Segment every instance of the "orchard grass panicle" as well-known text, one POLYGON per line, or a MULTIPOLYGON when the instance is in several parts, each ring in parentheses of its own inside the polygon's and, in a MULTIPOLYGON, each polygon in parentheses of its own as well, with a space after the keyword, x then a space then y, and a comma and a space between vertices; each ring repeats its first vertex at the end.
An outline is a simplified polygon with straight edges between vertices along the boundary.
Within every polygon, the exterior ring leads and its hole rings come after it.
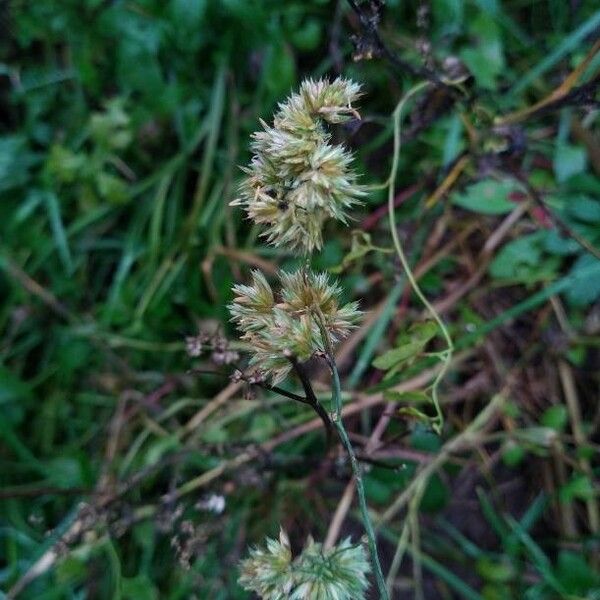
POLYGON ((241 574, 239 582, 246 590, 255 592, 263 600, 304 600, 308 599, 329 600, 363 600, 368 586, 367 574, 371 569, 363 546, 359 544, 353 545, 348 537, 336 547, 326 550, 310 537, 300 555, 293 560, 288 535, 282 529, 278 540, 267 538, 265 548, 257 547, 250 551, 250 556, 241 563, 241 574))
POLYGON ((331 135, 324 125, 340 123, 359 116, 351 104, 360 96, 360 85, 339 77, 332 82, 325 80, 305 80, 299 92, 291 95, 286 102, 280 104, 271 127, 262 121, 263 129, 253 135, 252 148, 254 155, 248 167, 244 168, 246 175, 240 189, 240 197, 231 204, 243 206, 254 223, 265 225, 264 235, 272 245, 302 249, 306 254, 322 247, 322 229, 328 218, 347 222, 347 210, 357 203, 366 192, 357 184, 355 173, 351 170, 352 154, 342 146, 330 144, 331 135))
POLYGON ((280 272, 281 291, 276 295, 260 271, 252 271, 252 285, 236 285, 233 289, 235 297, 229 308, 234 322, 242 333, 242 339, 248 343, 251 354, 250 365, 256 365, 275 383, 281 381, 292 368, 291 357, 302 363, 325 348, 317 319, 323 319, 327 332, 334 343, 346 337, 359 319, 361 314, 355 301, 340 306, 339 298, 341 291, 338 285, 331 283, 326 273, 313 273, 305 268, 292 273, 280 272))

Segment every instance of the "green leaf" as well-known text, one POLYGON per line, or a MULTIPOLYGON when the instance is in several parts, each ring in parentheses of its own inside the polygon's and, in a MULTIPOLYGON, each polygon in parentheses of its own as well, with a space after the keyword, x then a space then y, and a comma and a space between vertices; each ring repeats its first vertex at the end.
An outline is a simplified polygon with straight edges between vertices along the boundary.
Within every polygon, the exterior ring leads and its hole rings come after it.
POLYGON ((296 75, 296 68, 294 58, 288 47, 284 44, 271 47, 265 63, 265 83, 269 91, 276 96, 289 92, 294 83, 296 75))
POLYGON ((590 500, 594 498, 595 492, 593 484, 589 477, 582 475, 576 475, 571 478, 571 480, 562 486, 559 491, 559 498, 561 502, 568 503, 576 499, 585 500, 590 500))
POLYGON ((54 458, 47 463, 47 471, 48 479, 51 484, 61 488, 81 487, 86 485, 87 481, 85 460, 82 456, 78 457, 72 457, 64 456, 54 458))
POLYGON ((27 139, 21 135, 15 135, 11 136, 0 136, 0 192, 25 184, 29 177, 29 170, 31 166, 35 161, 34 155, 28 150, 27 139))
POLYGON ((556 178, 560 182, 565 181, 571 177, 584 171, 586 167, 587 157, 586 150, 580 147, 564 143, 559 143, 556 148, 554 159, 554 170, 556 178))
POLYGON ((541 449, 549 448, 556 441, 557 435, 556 431, 549 427, 537 427, 533 426, 515 430, 513 435, 517 440, 541 449))
POLYGON ((39 192, 44 194, 45 203, 48 211, 50 223, 55 242, 60 258, 63 263, 66 272, 70 275, 73 271, 73 264, 70 250, 57 196, 51 191, 39 192))
POLYGON ((314 50, 320 43, 322 36, 322 30, 321 23, 315 19, 309 19, 300 27, 291 31, 291 40, 295 47, 303 51, 307 51, 314 50))
POLYGON ((460 56, 474 76, 479 86, 488 89, 495 89, 497 77, 503 72, 505 62, 502 42, 495 19, 487 15, 482 14, 472 22, 471 32, 478 41, 476 48, 472 45, 461 51, 460 56))
POLYGON ((586 306, 591 304, 600 298, 600 277, 578 277, 578 273, 583 273, 591 267, 595 265, 600 266, 600 260, 586 253, 581 255, 577 260, 571 269, 569 274, 575 277, 572 283, 566 290, 565 295, 570 304, 574 306, 586 306))
POLYGON ((566 407, 563 405, 556 405, 547 409, 542 415, 540 422, 543 426, 551 428, 557 431, 563 431, 566 426, 568 418, 568 413, 566 407))
POLYGON ((584 195, 580 195, 569 199, 567 202, 567 213, 579 221, 594 224, 600 223, 600 198, 593 199, 584 195))
POLYGON ((553 229, 548 232, 545 238, 544 246, 544 250, 551 254, 561 255, 560 256, 572 254, 579 251, 581 247, 574 239, 562 236, 557 230, 553 229))
POLYGON ((492 559, 486 556, 478 560, 476 565, 476 569, 479 575, 484 579, 488 581, 492 581, 498 583, 505 583, 510 581, 517 575, 513 566, 506 557, 500 562, 492 559))
POLYGON ((122 594, 123 600, 158 600, 159 596, 158 591, 149 578, 145 575, 140 575, 130 578, 123 578, 122 583, 122 594))
POLYGON ((375 359, 372 364, 377 368, 382 370, 386 370, 415 356, 422 348, 422 344, 419 342, 411 342, 401 347, 392 349, 375 359))
POLYGON ((586 560, 582 554, 565 550, 561 550, 558 556, 556 574, 561 583, 569 593, 582 596, 596 586, 600 586, 600 576, 586 560))
POLYGON ((265 412, 259 412, 253 416, 249 430, 249 438, 256 442, 261 442, 267 439, 277 431, 277 424, 273 416, 265 412))
POLYGON ((448 487, 443 483, 440 477, 436 474, 434 474, 427 484, 421 503, 422 510, 428 512, 436 512, 442 510, 447 505, 450 495, 448 487))
POLYGON ((127 186, 124 180, 107 172, 99 172, 96 178, 96 182, 100 196, 107 201, 116 204, 120 204, 126 202, 128 199, 127 186))
POLYGON ((170 435, 157 439, 159 440, 154 441, 145 454, 144 461, 145 466, 150 466, 154 465, 166 454, 179 448, 180 444, 178 437, 175 435, 170 435))
POLYGON ((441 437, 422 425, 418 425, 412 433, 410 439, 412 448, 426 452, 436 453, 442 445, 441 437))
POLYGON ((558 259, 551 257, 543 258, 543 249, 547 231, 539 231, 534 233, 514 239, 503 246, 490 265, 489 270, 491 276, 497 279, 505 279, 530 283, 539 280, 547 280, 554 275, 558 266, 558 259))
POLYGON ((429 321, 415 322, 408 330, 408 335, 412 341, 419 342, 423 347, 432 339, 437 335, 439 328, 438 324, 432 320, 427 320, 429 321))
POLYGON ((505 464, 510 467, 518 466, 522 462, 526 455, 526 452, 524 448, 514 440, 507 440, 505 444, 502 447, 502 459, 505 464))
POLYGON ((507 199, 509 194, 516 189, 515 183, 510 180, 503 180, 497 181, 488 179, 471 185, 461 192, 455 192, 451 197, 452 203, 462 208, 483 214, 494 215, 504 214, 513 210, 516 205, 507 199))

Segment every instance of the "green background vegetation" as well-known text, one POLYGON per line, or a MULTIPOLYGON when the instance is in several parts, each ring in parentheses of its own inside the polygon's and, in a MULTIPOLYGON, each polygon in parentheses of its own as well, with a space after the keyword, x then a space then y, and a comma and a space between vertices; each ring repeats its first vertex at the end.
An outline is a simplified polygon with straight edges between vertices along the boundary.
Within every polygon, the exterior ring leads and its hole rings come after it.
MULTIPOLYGON (((168 496, 204 473, 314 416, 308 408, 258 390, 252 398, 237 389, 193 431, 185 426, 229 384, 226 369, 187 357, 182 339, 199 331, 220 331, 235 340, 226 309, 234 282, 246 281, 251 266, 267 271, 299 264, 299 258, 265 246, 238 209, 229 208, 249 154, 250 136, 303 77, 342 74, 363 84, 362 122, 335 129, 335 136, 355 151, 363 183, 378 184, 387 178, 392 156, 391 114, 402 95, 421 78, 381 57, 353 61, 353 34, 363 51, 370 49, 359 20, 348 4, 315 0, 3 1, 0 8, 0 589, 8 591, 50 547, 61 551, 53 567, 32 581, 19 597, 40 599, 248 598, 236 583, 238 562, 248 547, 284 524, 298 548, 309 533, 321 540, 349 475, 342 464, 324 456, 323 435, 317 430, 286 442, 177 499, 168 496), (83 517, 87 532, 60 546, 55 542, 83 517), (225 497, 225 512, 212 513, 203 504, 213 495, 225 497), (101 499, 118 491, 118 498, 104 506, 101 499)), ((418 465, 464 429, 496 393, 506 395, 506 405, 481 438, 460 453, 431 480, 423 498, 420 549, 411 544, 408 556, 422 556, 426 598, 600 598, 598 498, 598 413, 600 321, 600 143, 597 130, 599 53, 591 51, 600 27, 600 13, 594 1, 442 0, 420 3, 388 0, 378 27, 389 48, 406 63, 462 80, 460 92, 432 86, 407 107, 398 180, 397 226, 424 291, 443 313, 460 356, 440 390, 447 422, 442 437, 435 436, 406 410, 393 419, 385 435, 391 456, 369 466, 366 491, 374 512, 382 512, 410 481, 418 465), (576 83, 588 93, 519 118, 509 127, 494 127, 494 119, 528 108, 551 94, 587 58, 576 83), (445 181, 449 189, 430 200, 445 181)), ((355 234, 328 224, 323 252, 313 258, 313 267, 337 273, 349 299, 359 298, 369 317, 363 337, 340 367, 348 402, 390 388, 436 364, 418 343, 412 352, 397 352, 415 335, 408 327, 423 316, 419 302, 408 290, 391 248, 384 190, 375 190, 353 215, 355 234)), ((382 409, 378 406, 347 421, 348 429, 368 436, 382 409)), ((398 517, 381 535, 383 566, 389 565, 402 522, 398 517)), ((397 597, 412 597, 410 559, 399 577, 397 597)), ((423 410, 421 393, 388 396, 388 401, 423 410)), ((351 513, 342 533, 360 537, 360 521, 351 513)), ((315 366, 316 387, 327 399, 329 382, 315 366)))

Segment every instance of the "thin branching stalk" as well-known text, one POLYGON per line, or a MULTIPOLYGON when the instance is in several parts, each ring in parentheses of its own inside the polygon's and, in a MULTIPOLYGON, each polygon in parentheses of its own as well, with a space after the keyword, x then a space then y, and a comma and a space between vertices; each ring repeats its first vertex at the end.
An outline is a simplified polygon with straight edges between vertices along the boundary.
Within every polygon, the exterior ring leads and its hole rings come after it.
POLYGON ((373 567, 380 600, 389 600, 387 589, 378 555, 375 535, 368 509, 362 475, 362 471, 343 423, 342 414, 341 387, 339 375, 335 361, 332 345, 320 310, 316 306, 317 316, 317 321, 323 339, 324 349, 324 355, 332 374, 333 387, 332 392, 332 403, 334 411, 333 421, 347 453, 349 457, 353 474, 355 480, 361 515, 367 536, 369 551, 373 567))
POLYGON ((439 402, 438 391, 439 385, 448 370, 452 359, 453 349, 453 343, 449 333, 441 317, 422 292, 409 265, 399 238, 396 225, 394 195, 395 182, 399 164, 401 141, 401 119, 402 111, 408 101, 415 95, 428 86, 430 82, 421 82, 409 90, 398 104, 393 114, 394 147, 392 165, 388 182, 388 207, 390 219, 390 228, 393 241, 398 257, 414 291, 423 304, 431 314, 441 330, 447 346, 445 350, 438 354, 444 365, 433 381, 431 389, 432 398, 436 413, 432 426, 435 432, 439 434, 443 426, 443 415, 439 402))
POLYGON ((306 397, 301 400, 303 402, 311 406, 321 419, 324 425, 326 433, 326 444, 328 449, 330 448, 332 439, 332 423, 327 412, 321 404, 315 394, 310 380, 303 367, 293 355, 290 360, 296 373, 302 384, 306 397))

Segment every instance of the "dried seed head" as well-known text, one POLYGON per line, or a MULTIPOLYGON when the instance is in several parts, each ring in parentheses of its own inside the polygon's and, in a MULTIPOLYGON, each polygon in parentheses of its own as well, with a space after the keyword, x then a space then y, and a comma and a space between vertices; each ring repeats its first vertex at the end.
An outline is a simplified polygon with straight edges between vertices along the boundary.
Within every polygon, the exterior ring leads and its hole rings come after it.
POLYGON ((264 130, 254 133, 252 147, 254 154, 249 166, 244 169, 247 175, 240 188, 240 197, 231 204, 243 206, 252 221, 266 226, 265 237, 273 245, 304 249, 306 253, 322 247, 322 225, 330 218, 346 222, 346 211, 364 195, 364 191, 356 182, 356 174, 349 168, 353 157, 343 146, 330 144, 330 135, 323 123, 340 123, 358 115, 352 104, 360 94, 360 86, 346 79, 338 78, 332 82, 325 80, 307 80, 302 84, 299 92, 290 96, 286 102, 280 104, 272 126, 262 123, 264 130))
POLYGON ((364 600, 368 585, 367 574, 370 568, 363 545, 352 545, 349 537, 336 547, 327 550, 310 538, 299 556, 293 560, 287 535, 281 530, 279 541, 267 538, 265 548, 257 547, 251 550, 249 558, 241 562, 242 573, 239 582, 245 589, 256 593, 264 600, 303 600, 309 598, 317 598, 321 600, 364 600))
POLYGON ((330 282, 327 273, 320 274, 302 269, 293 273, 280 272, 281 292, 276 296, 260 271, 252 272, 253 285, 234 285, 235 300, 229 307, 233 320, 242 334, 242 339, 248 342, 251 353, 251 365, 258 365, 275 382, 282 380, 291 370, 290 358, 294 357, 302 363, 325 348, 319 324, 320 319, 334 344, 347 336, 361 315, 357 303, 353 302, 340 306, 339 298, 341 290, 337 285, 330 282))

